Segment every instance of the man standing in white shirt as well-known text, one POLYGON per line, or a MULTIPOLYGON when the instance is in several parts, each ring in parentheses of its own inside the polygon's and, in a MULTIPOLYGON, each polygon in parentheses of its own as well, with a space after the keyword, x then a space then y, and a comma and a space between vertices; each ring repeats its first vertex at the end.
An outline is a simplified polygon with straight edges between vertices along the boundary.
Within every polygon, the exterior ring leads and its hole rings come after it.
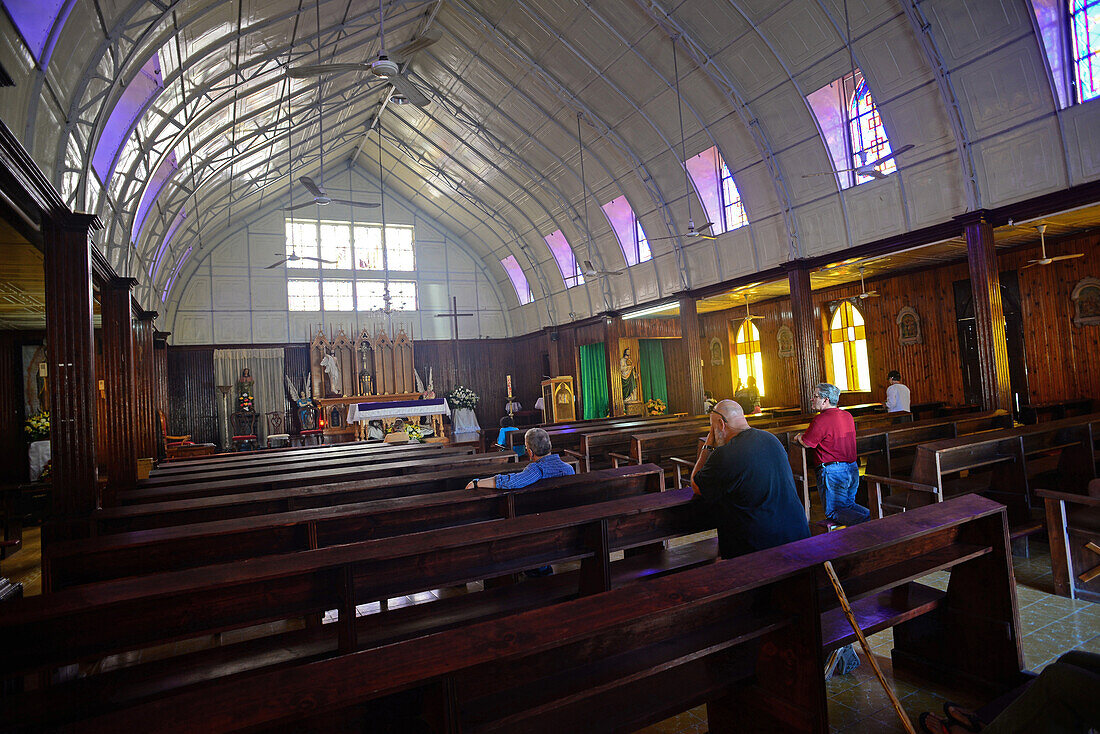
POLYGON ((906 385, 902 384, 900 372, 896 370, 892 370, 887 374, 888 386, 886 390, 886 397, 885 404, 887 412, 910 412, 910 390, 906 385))

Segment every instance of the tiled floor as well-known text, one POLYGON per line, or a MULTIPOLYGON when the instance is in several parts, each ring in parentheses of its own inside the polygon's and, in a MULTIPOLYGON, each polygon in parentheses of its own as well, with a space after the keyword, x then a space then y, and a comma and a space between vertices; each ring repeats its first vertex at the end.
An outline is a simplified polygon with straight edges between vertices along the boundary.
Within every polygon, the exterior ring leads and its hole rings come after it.
MULTIPOLYGON (((1028 668, 1037 672, 1066 651, 1077 649, 1100 653, 1100 605, 1053 596, 1049 560, 1044 543, 1033 543, 1031 559, 1014 559, 1025 661, 1028 668)), ((889 701, 860 650, 861 666, 847 676, 836 676, 827 683, 829 702, 829 719, 832 731, 846 733, 905 732, 894 713, 889 701)), ((894 676, 890 659, 892 633, 888 630, 868 638, 876 660, 915 726, 917 718, 922 711, 940 711, 944 700, 952 700, 966 706, 979 706, 985 703, 960 692, 946 689, 931 681, 894 676)), ((25 530, 23 551, 3 562, 0 574, 25 585, 25 595, 41 593, 40 547, 38 529, 25 530)), ((691 734, 707 732, 705 708, 699 707, 642 730, 648 734, 691 734)), ((458 589, 442 589, 388 600, 389 609, 465 592, 458 589)), ((198 644, 190 641, 139 653, 146 659, 178 653, 180 644, 198 644)), ((923 583, 943 588, 948 578, 946 571, 922 579, 923 583)), ((376 602, 356 609, 359 615, 377 613, 381 605, 376 602)), ((262 634, 269 630, 258 628, 231 633, 235 635, 262 634)), ((128 662, 122 655, 115 660, 103 661, 104 668, 128 662)), ((212 638, 199 646, 218 644, 212 638)), ((481 584, 471 584, 471 591, 481 584)))

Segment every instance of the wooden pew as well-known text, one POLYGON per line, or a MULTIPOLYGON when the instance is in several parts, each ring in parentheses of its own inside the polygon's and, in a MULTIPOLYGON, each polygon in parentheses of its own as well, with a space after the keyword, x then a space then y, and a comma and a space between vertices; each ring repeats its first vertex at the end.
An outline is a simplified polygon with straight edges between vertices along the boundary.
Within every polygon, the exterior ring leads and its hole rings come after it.
POLYGON ((1054 472, 1060 487, 1085 495, 1085 484, 1097 475, 1093 455, 1093 424, 1100 421, 1100 414, 1079 417, 931 442, 918 446, 909 482, 882 476, 867 476, 872 516, 881 516, 885 509, 895 511, 937 502, 959 493, 977 491, 1006 505, 1013 538, 1023 537, 1042 528, 1042 523, 1032 517, 1033 499, 1030 484, 1035 473, 1055 462, 1054 472), (897 496, 884 495, 882 487, 899 489, 897 496))
POLYGON ((0 678, 52 670, 152 646, 287 620, 319 618, 327 609, 340 611, 335 624, 311 624, 285 632, 58 683, 45 690, 0 700, 7 725, 50 726, 204 681, 217 681, 252 670, 299 664, 428 633, 437 629, 591 593, 714 560, 717 544, 712 540, 610 562, 610 554, 713 528, 698 512, 689 490, 641 495, 575 508, 296 553, 87 585, 12 603, 0 619, 0 678), (380 614, 355 617, 361 603, 517 572, 539 565, 580 560, 580 570, 380 614))
POLYGON ((1022 406, 1020 410, 1021 422, 1025 424, 1033 424, 1041 422, 1059 420, 1064 418, 1082 416, 1090 414, 1095 410, 1093 398, 1076 398, 1022 406))
POLYGON ((75 585, 332 546, 496 519, 520 516, 664 490, 661 469, 651 465, 608 470, 544 480, 534 486, 518 490, 456 490, 300 510, 123 533, 53 544, 46 548, 42 562, 44 591, 55 591, 75 585))
POLYGON ((363 441, 338 444, 272 449, 273 453, 245 452, 217 456, 203 462, 194 461, 163 464, 153 469, 150 475, 151 479, 171 476, 180 477, 226 468, 260 465, 276 466, 283 464, 311 460, 319 462, 346 454, 374 450, 404 448, 399 444, 385 444, 381 442, 367 442, 363 441))
POLYGON ((710 731, 829 732, 823 668, 824 653, 853 638, 820 565, 827 559, 835 565, 861 628, 867 633, 894 628, 893 666, 996 697, 1024 682, 1020 630, 1003 506, 973 495, 856 527, 588 597, 292 666, 252 671, 138 701, 98 702, 79 722, 82 731, 218 732, 296 726, 353 728, 365 721, 386 721, 392 728, 431 732, 629 732, 705 702, 710 731), (914 581, 944 569, 952 575, 945 592, 914 581))
POLYGON ((1100 480, 1092 480, 1087 495, 1040 488, 1035 491, 1044 503, 1055 593, 1069 598, 1100 602, 1100 502, 1100 480))
MULTIPOLYGON (((565 424, 557 424, 545 428, 550 437, 553 448, 559 453, 566 449, 577 450, 580 438, 584 433, 630 427, 651 426, 659 426, 691 419, 695 417, 682 414, 646 417, 638 416, 626 416, 595 421, 565 424)), ((517 430, 506 435, 507 448, 512 449, 516 446, 522 446, 525 431, 517 430)))
POLYGON ((94 512, 90 520, 90 534, 96 535, 268 514, 461 489, 473 478, 496 474, 506 474, 522 470, 528 462, 512 462, 506 454, 478 455, 477 460, 443 468, 437 471, 395 476, 388 476, 311 486, 140 504, 100 509, 94 512))
POLYGON ((452 466, 481 461, 486 455, 458 448, 425 453, 422 458, 412 458, 407 455, 372 459, 332 468, 301 469, 293 472, 271 472, 239 479, 225 478, 119 492, 119 505, 128 505, 215 496, 219 495, 269 491, 275 489, 311 486, 379 477, 388 477, 434 471, 441 466, 452 466))
POLYGON ((138 482, 135 490, 125 493, 129 497, 154 488, 231 479, 243 480, 268 474, 326 470, 384 462, 390 462, 406 458, 411 459, 474 453, 469 447, 456 447, 444 444, 413 443, 409 444, 362 444, 354 450, 316 456, 281 458, 241 465, 221 466, 183 474, 163 474, 138 482))

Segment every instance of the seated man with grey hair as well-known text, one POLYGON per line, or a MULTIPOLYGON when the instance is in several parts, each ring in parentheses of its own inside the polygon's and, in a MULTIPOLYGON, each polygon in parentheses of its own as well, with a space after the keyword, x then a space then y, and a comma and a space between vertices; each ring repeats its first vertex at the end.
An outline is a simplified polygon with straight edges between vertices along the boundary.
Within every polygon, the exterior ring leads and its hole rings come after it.
POLYGON ((821 412, 813 418, 806 431, 795 436, 794 441, 814 450, 817 464, 817 486, 823 502, 825 514, 830 522, 841 525, 852 525, 868 520, 870 513, 869 509, 856 503, 856 495, 859 485, 859 470, 854 419, 847 411, 837 408, 841 389, 829 383, 821 383, 816 386, 810 407, 821 412))
POLYGON ((571 475, 575 473, 573 467, 563 462, 557 454, 551 453, 551 441, 547 432, 540 428, 531 428, 525 433, 524 442, 527 457, 531 463, 520 472, 513 474, 500 474, 484 479, 474 479, 466 485, 467 489, 489 488, 510 489, 517 489, 529 486, 545 478, 571 475))
MULTIPOLYGON (((500 474, 484 479, 475 479, 466 485, 466 489, 492 488, 503 489, 520 489, 534 484, 543 479, 576 474, 573 467, 563 462, 557 454, 551 453, 551 441, 547 432, 540 428, 531 428, 525 433, 524 442, 527 458, 531 461, 522 471, 512 474, 500 474)), ((526 575, 530 577, 550 576, 553 572, 551 565, 525 571, 526 575)))

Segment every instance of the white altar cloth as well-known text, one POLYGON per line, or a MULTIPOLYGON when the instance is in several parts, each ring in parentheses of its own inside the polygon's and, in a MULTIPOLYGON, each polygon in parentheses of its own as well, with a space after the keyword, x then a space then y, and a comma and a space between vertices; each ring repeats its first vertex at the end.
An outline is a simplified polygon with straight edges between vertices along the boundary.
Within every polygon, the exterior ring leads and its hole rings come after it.
POLYGON ((28 451, 31 481, 37 481, 46 465, 51 460, 51 444, 49 439, 32 442, 29 446, 28 451))
POLYGON ((348 409, 347 418, 348 423, 391 418, 404 418, 420 416, 443 415, 450 415, 450 411, 444 398, 408 401, 371 402, 367 403, 350 404, 348 409))

